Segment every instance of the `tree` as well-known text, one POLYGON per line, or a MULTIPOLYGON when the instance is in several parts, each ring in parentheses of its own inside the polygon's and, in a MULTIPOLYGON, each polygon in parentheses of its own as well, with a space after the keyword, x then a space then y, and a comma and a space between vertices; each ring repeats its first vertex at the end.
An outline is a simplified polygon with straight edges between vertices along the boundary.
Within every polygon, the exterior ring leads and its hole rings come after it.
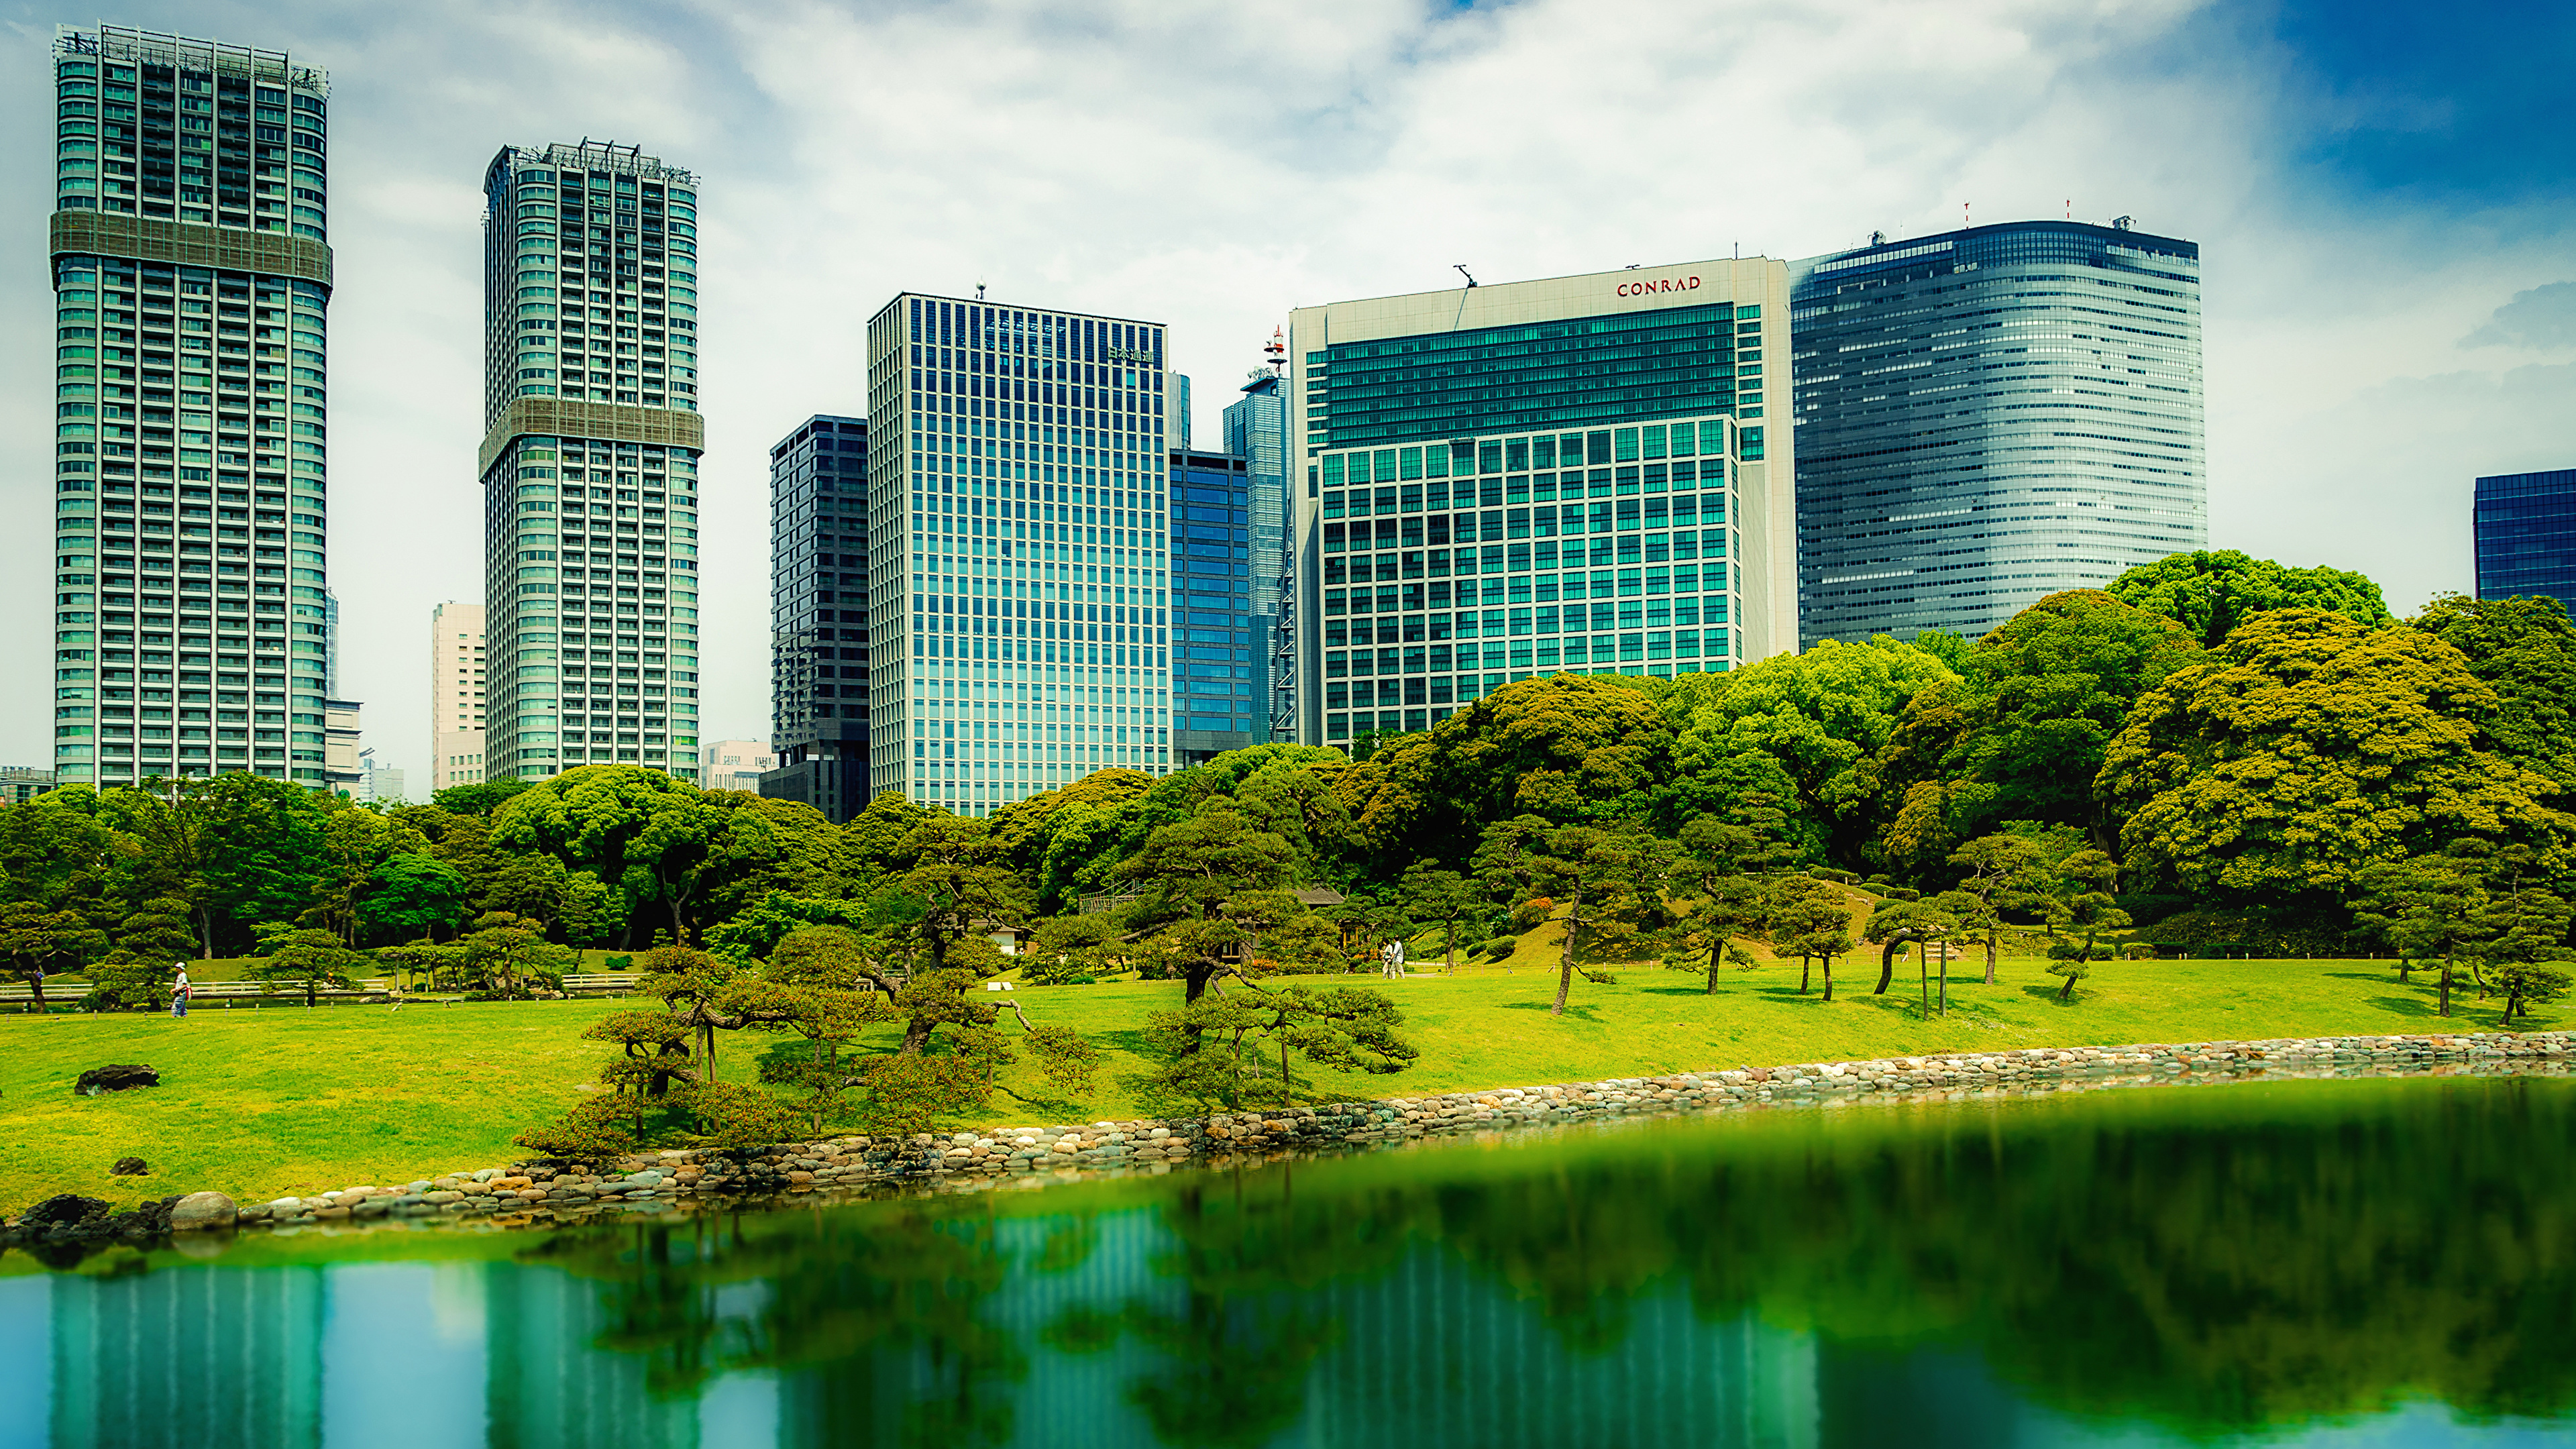
POLYGON ((1459 872, 1439 868, 1434 861, 1424 860, 1407 869, 1399 884, 1407 914, 1414 920, 1439 924, 1443 930, 1447 974, 1455 974, 1458 929, 1461 922, 1475 917, 1487 904, 1471 879, 1459 872))
POLYGON ((1776 882, 1764 912, 1776 952, 1796 955, 1802 960, 1801 994, 1808 989, 1808 964, 1821 961, 1823 968, 1823 1001, 1832 1001, 1832 967, 1834 960, 1852 950, 1849 907, 1843 891, 1832 883, 1799 874, 1776 882))
POLYGON ((116 924, 113 947, 103 960, 88 969, 92 988, 83 1005, 97 1012, 118 1008, 147 1009, 166 1002, 177 962, 188 960, 196 950, 183 901, 165 898, 142 901, 116 924))
POLYGON ((2119 865, 2102 851, 2087 849, 2071 855, 2057 866, 2058 887, 2048 906, 2051 923, 2083 934, 2076 959, 2093 960, 2096 943, 2102 934, 2127 928, 2131 921, 2127 913, 2117 907, 2115 894, 2119 865))
POLYGON ((2113 826, 2092 788, 2110 745, 2139 696, 2203 653, 2178 623, 2137 609, 2100 590, 2070 590, 2042 598, 1984 637, 1962 659, 1959 694, 1922 690, 1905 706, 1908 725, 1930 724, 1931 713, 1955 697, 1958 710, 1937 768, 1944 782, 1931 786, 1947 800, 1969 781, 1986 786, 1969 801, 1977 819, 2029 819, 2077 825, 2095 834, 2097 844, 2110 845, 2113 826))
POLYGON ((2056 998, 2061 1003, 2070 1002, 2075 983, 2090 975, 2090 963, 2085 957, 2065 956, 2050 960, 2044 969, 2050 974, 2060 975, 2064 980, 2064 985, 2056 998))
POLYGON ((1973 839, 1950 857, 1950 864, 1966 873, 1955 890, 1936 898, 1936 902, 1959 919, 1961 931, 1971 939, 1981 940, 1985 949, 1985 985, 1996 985, 1998 942, 2005 910, 2028 909, 2041 898, 2048 864, 2039 844, 2026 835, 2003 833, 1973 839))
POLYGON ((457 941, 449 960, 464 972, 472 990, 494 999, 524 999, 540 986, 560 991, 562 976, 578 962, 576 952, 548 941, 545 923, 504 912, 489 912, 474 919, 471 930, 457 941))
POLYGON ((2484 721, 2499 754, 2554 782, 2561 795, 2576 791, 2576 629, 2563 602, 2547 595, 2490 600, 2448 594, 2436 596, 2407 626, 2452 644, 2468 661, 2469 671, 2496 691, 2500 704, 2484 721))
POLYGON ((355 906, 356 920, 361 927, 398 934, 405 939, 430 936, 442 928, 454 928, 465 906, 467 887, 463 874, 450 864, 424 853, 408 852, 391 856, 373 869, 355 906))
MULTIPOLYGON (((1559 979, 1550 1014, 1563 1015, 1579 958, 1605 959, 1634 945, 1668 923, 1662 894, 1672 857, 1669 844, 1648 832, 1640 822, 1624 822, 1613 828, 1586 826, 1554 827, 1541 816, 1521 816, 1489 826, 1476 858, 1479 872, 1520 908, 1551 914, 1563 928, 1559 979)), ((1587 978, 1607 982, 1604 974, 1585 968, 1587 978)))
POLYGON ((1297 914, 1294 897, 1286 893, 1293 853, 1282 836, 1255 828, 1228 800, 1204 802, 1195 816, 1156 828, 1133 855, 1113 869, 1112 878, 1142 892, 1133 918, 1185 982, 1184 1005, 1197 1002, 1221 974, 1250 971, 1261 930, 1297 914))
POLYGON ((262 983, 264 992, 273 992, 282 985, 302 989, 308 1008, 318 1004, 318 992, 325 988, 346 990, 356 987, 353 972, 370 964, 367 955, 347 946, 336 931, 308 928, 272 928, 261 933, 261 956, 250 965, 248 972, 262 983))
POLYGON ((49 911, 39 904, 23 901, 0 906, 0 957, 25 979, 31 990, 30 1013, 41 1014, 47 1009, 42 987, 45 975, 79 971, 109 951, 109 937, 74 911, 49 911))
POLYGON ((2517 877, 2524 862, 2500 852, 2502 871, 2492 872, 2488 906, 2480 915, 2484 938, 2469 949, 2471 962, 2492 972, 2491 983, 2482 975, 2482 984, 2503 992, 2508 998, 2499 1024, 2510 1025, 2517 1015, 2528 1016, 2529 1004, 2552 1002, 2567 991, 2570 977, 2558 967, 2576 956, 2566 943, 2576 906, 2554 892, 2517 877))
POLYGON ((1178 1010, 1151 1013, 1146 1033, 1149 1049, 1163 1060, 1156 1084, 1175 1095, 1233 1110, 1269 1076, 1269 1052, 1275 1048, 1277 1097, 1283 1104, 1294 1099, 1290 1052, 1303 1052, 1313 1063, 1338 1070, 1383 1074, 1404 1071, 1418 1058, 1418 1050, 1397 1031, 1403 1019, 1391 998, 1376 990, 1348 987, 1317 990, 1298 986, 1275 991, 1255 987, 1206 998, 1178 1010))
POLYGON ((1937 902, 1888 898, 1877 901, 1865 926, 1863 940, 1882 947, 1882 971, 1872 995, 1884 995, 1892 982, 1893 964, 1897 955, 1909 946, 1928 948, 1931 943, 1945 941, 1959 926, 1956 918, 1937 902))
POLYGON ((2245 622, 2263 612, 2284 609, 2316 610, 2342 616, 2365 629, 2374 629, 2392 620, 2376 584, 2363 574, 2328 567, 2292 568, 2232 550, 2177 553, 2153 563, 2131 567, 2105 590, 2119 601, 2180 624, 2206 648, 2217 649, 2245 622))
POLYGON ((2485 879, 2492 851, 2485 841, 2457 840, 2440 853, 2377 863, 2364 869, 2358 879, 2356 922, 2409 957, 2440 960, 2438 1015, 2449 1017, 2454 966, 2462 949, 2484 940, 2493 928, 2485 879))
POLYGON ((2576 823, 2539 803, 2549 784, 2498 755, 2478 721, 2498 707, 2498 697, 2448 644, 2412 629, 2371 630, 2338 616, 2305 609, 2277 609, 2243 623, 2208 661, 2179 669, 2142 697, 2108 754, 2099 787, 2125 821, 2119 834, 2128 866, 2196 893, 2261 901, 2331 905, 2349 894, 2370 862, 2430 853, 2456 837, 2522 842, 2542 849, 2554 868, 2565 857, 2576 823))
POLYGON ((432 793, 432 802, 439 810, 458 815, 491 816, 507 801, 532 787, 535 782, 515 777, 499 777, 478 782, 439 789, 432 793))

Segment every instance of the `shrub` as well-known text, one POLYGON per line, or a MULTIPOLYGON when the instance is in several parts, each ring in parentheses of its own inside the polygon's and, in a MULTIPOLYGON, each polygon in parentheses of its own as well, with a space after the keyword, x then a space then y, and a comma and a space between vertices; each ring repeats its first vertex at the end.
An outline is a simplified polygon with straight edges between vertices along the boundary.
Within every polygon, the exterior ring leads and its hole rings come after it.
POLYGON ((1484 942, 1479 949, 1487 953, 1494 959, 1499 960, 1509 956, 1517 949, 1518 937, 1510 935, 1498 935, 1484 942))

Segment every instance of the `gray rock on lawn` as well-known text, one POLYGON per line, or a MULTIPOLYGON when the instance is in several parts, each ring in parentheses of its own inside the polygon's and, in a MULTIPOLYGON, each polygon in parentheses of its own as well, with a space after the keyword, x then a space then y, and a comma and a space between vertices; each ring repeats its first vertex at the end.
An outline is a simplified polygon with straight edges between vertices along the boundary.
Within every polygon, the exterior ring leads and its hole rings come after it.
POLYGON ((239 1213, 235 1201, 225 1194, 211 1191, 202 1191, 186 1195, 170 1208, 170 1229, 175 1232, 199 1231, 232 1228, 239 1213))
POLYGON ((117 1160, 111 1169, 111 1175, 132 1176, 149 1175, 149 1169, 144 1159, 136 1156, 127 1156, 117 1160))
POLYGON ((112 1064, 84 1071, 75 1082, 75 1094, 95 1097, 104 1093, 160 1086, 161 1080, 156 1068, 143 1064, 112 1064))

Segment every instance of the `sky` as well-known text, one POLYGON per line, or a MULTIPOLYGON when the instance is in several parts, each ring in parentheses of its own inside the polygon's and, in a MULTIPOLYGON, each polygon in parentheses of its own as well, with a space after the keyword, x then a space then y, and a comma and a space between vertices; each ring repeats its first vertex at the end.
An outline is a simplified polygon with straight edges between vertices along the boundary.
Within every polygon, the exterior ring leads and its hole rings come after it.
MULTIPOLYGON (((2468 504, 2476 475, 2576 465, 2576 165, 2563 89, 2576 57, 2576 6, 2468 0, 2433 13, 2376 0, 2193 4, 2183 0, 1811 0, 1808 4, 1561 0, 1463 4, 1161 0, 923 4, 209 3, 137 3, 105 20, 287 51, 332 73, 331 576, 342 606, 341 692, 360 701, 378 764, 426 774, 431 607, 480 596, 480 176, 500 145, 604 139, 633 144, 702 176, 703 740, 767 734, 767 447, 813 412, 863 413, 863 324, 905 288, 1163 320, 1194 391, 1200 441, 1292 306, 1450 286, 1459 262, 1489 282, 1733 255, 1793 257, 1975 221, 2132 215, 2140 229, 2202 244, 2211 546, 2370 573, 2400 613, 2472 584, 2468 504)), ((55 23, 96 19, 1 2, 0 212, 0 618, 0 680, 0 764, 49 764, 50 460, 50 45, 55 23)))

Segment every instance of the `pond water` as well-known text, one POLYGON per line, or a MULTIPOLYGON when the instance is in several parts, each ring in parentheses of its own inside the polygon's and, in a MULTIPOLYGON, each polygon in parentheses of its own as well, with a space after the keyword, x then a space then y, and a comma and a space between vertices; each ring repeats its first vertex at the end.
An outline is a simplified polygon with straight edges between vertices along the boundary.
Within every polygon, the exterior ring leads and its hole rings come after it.
POLYGON ((923 1446, 1672 1446, 2543 1445, 2576 1440, 2576 1080, 2434 1077, 2079 1093, 2033 1102, 1765 1113, 1004 1193, 609 1224, 538 1235, 440 1231, 337 1239, 245 1237, 208 1256, 110 1254, 67 1272, 0 1258, 0 1445, 93 1446, 923 1446))

